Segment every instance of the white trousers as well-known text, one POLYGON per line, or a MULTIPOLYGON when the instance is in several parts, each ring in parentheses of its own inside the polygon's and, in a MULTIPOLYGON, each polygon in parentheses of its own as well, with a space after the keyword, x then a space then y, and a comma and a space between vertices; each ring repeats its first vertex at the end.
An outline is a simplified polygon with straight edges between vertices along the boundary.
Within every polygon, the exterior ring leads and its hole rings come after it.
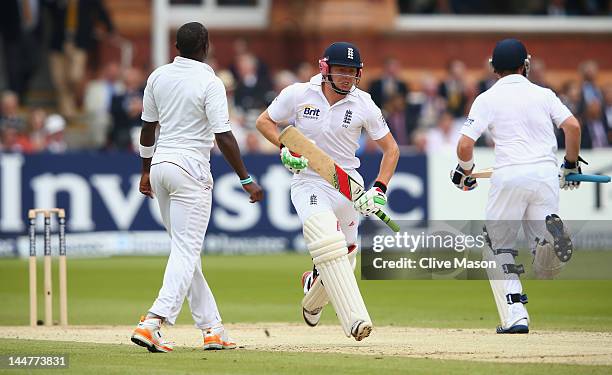
POLYGON ((167 162, 162 162, 151 167, 150 178, 153 192, 158 201, 163 221, 171 239, 171 249, 163 280, 163 284, 153 305, 149 311, 165 318, 169 324, 174 325, 186 296, 197 328, 206 329, 220 324, 221 318, 213 294, 202 273, 201 258, 201 251, 211 211, 212 197, 212 185, 194 177, 177 165, 167 162))
POLYGON ((558 214, 559 204, 559 193, 558 168, 555 164, 547 162, 537 164, 505 167, 497 170, 492 175, 486 212, 487 227, 492 233, 493 248, 515 248, 517 236, 522 224, 526 239, 532 243, 536 236, 542 238, 545 227, 545 216, 552 214, 558 214), (503 230, 494 231, 493 226, 503 226, 503 230))
MULTIPOLYGON (((545 229, 545 216, 558 213, 559 197, 558 168, 554 163, 545 162, 531 165, 511 166, 495 170, 491 179, 491 186, 486 211, 486 226, 494 250, 507 249, 516 250, 518 233, 522 225, 527 242, 533 251, 535 247, 535 237, 543 238, 545 229)), ((508 328, 522 319, 529 319, 525 306, 521 303, 506 304, 506 294, 523 294, 522 285, 518 274, 489 272, 490 282, 498 309, 503 327, 508 328)), ((514 265, 515 261, 512 255, 507 252, 492 256, 500 269, 505 265, 514 265)))
MULTIPOLYGON (((345 197, 325 181, 317 179, 310 180, 300 179, 292 183, 291 190, 291 200, 302 223, 303 224, 311 215, 329 210, 333 211, 339 222, 340 228, 344 235, 348 246, 357 243, 358 228, 360 217, 359 213, 355 209, 352 202, 345 197)), ((363 183, 362 177, 355 173, 352 177, 363 183)))

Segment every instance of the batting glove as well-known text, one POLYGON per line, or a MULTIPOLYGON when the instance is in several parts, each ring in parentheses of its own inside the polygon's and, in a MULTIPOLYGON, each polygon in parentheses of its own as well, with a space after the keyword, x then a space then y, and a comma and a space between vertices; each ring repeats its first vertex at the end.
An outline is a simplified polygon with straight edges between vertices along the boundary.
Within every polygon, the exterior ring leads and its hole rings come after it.
POLYGON ((564 161, 562 164, 558 175, 559 179, 559 187, 565 190, 569 189, 571 190, 576 189, 580 186, 580 181, 567 181, 565 178, 568 174, 573 173, 582 174, 580 163, 582 162, 588 165, 586 161, 579 156, 577 162, 569 162, 564 156, 564 161))
POLYGON ((374 186, 355 200, 354 202, 354 206, 357 211, 366 217, 380 210, 386 204, 387 200, 386 195, 380 187, 374 186))
POLYGON ((467 191, 475 189, 478 185, 476 179, 467 175, 467 172, 458 164, 454 171, 450 173, 451 180, 456 187, 463 191, 467 191))
POLYGON ((280 155, 282 163, 289 171, 295 174, 299 174, 302 171, 308 167, 308 159, 298 154, 291 152, 288 148, 283 146, 281 149, 280 155))

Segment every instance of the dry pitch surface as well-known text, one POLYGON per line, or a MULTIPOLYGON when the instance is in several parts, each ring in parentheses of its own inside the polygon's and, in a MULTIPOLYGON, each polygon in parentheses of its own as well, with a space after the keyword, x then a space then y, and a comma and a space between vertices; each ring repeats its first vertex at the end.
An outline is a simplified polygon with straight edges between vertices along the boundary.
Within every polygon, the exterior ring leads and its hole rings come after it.
MULTIPOLYGON (((587 365, 612 365, 612 332, 586 332, 534 331, 526 335, 497 335, 490 330, 476 329, 450 329, 395 327, 376 327, 370 337, 361 342, 357 342, 344 336, 340 327, 332 326, 307 327, 301 324, 271 323, 255 324, 227 324, 231 336, 239 343, 241 350, 253 350, 287 352, 327 352, 381 356, 401 356, 419 358, 512 362, 539 362, 587 365)), ((26 327, 6 326, 0 328, 0 338, 48 340, 134 345, 129 340, 133 326, 72 326, 67 328, 57 327, 26 327)), ((190 325, 165 328, 165 334, 180 347, 197 347, 201 345, 201 333, 190 325)))

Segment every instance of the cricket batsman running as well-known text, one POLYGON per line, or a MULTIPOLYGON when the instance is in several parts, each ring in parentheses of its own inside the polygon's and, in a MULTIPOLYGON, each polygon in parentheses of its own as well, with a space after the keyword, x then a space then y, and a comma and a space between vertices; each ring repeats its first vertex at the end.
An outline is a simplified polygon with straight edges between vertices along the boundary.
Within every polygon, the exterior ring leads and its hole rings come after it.
POLYGON ((207 54, 209 42, 207 30, 201 23, 191 22, 178 28, 176 45, 179 54, 172 63, 159 67, 149 76, 144 93, 140 147, 142 162, 140 192, 148 196, 157 198, 162 218, 171 239, 171 249, 159 295, 148 312, 133 332, 131 339, 134 343, 147 348, 150 352, 168 352, 173 350, 172 345, 161 336, 160 328, 164 324, 174 325, 186 297, 196 326, 203 331, 204 349, 229 349, 237 347, 224 328, 213 294, 202 273, 201 251, 211 211, 213 182, 210 170, 210 151, 215 140, 220 150, 241 180, 242 187, 249 195, 252 203, 263 199, 263 191, 248 174, 241 158, 239 149, 230 127, 225 88, 210 66, 203 62, 207 54), (160 130, 159 139, 155 140, 156 127, 159 123, 160 130))
POLYGON ((489 239, 489 248, 484 249, 483 259, 495 261, 497 268, 487 270, 501 322, 496 332, 500 334, 529 332, 529 317, 526 310, 527 296, 523 291, 519 275, 525 271, 523 265, 514 263, 518 254, 516 243, 521 224, 526 238, 530 241, 534 271, 539 278, 553 278, 571 258, 573 248, 568 233, 559 216, 559 189, 578 188, 579 182, 568 181, 564 178, 570 173, 581 173, 579 152, 580 144, 580 126, 576 118, 551 90, 531 83, 528 79, 530 57, 523 43, 515 39, 506 39, 497 43, 493 51, 491 63, 495 72, 500 78, 491 88, 476 98, 462 130, 457 149, 459 163, 451 175, 452 182, 461 190, 473 190, 477 185, 476 180, 470 176, 474 168, 473 150, 475 142, 487 128, 490 132, 495 145, 495 162, 486 210, 486 234, 489 239), (566 155, 559 171, 556 157, 557 145, 554 126, 564 130, 566 155))
POLYGON ((368 216, 382 208, 387 200, 385 193, 398 161, 399 149, 389 130, 380 109, 376 106, 368 94, 358 88, 363 66, 359 51, 352 43, 337 42, 328 46, 319 62, 320 72, 308 82, 293 84, 284 89, 268 108, 259 117, 256 124, 259 131, 271 142, 280 148, 281 163, 294 174, 291 189, 291 199, 302 223, 305 241, 314 263, 314 269, 302 275, 302 285, 305 296, 302 303, 304 321, 310 326, 317 326, 323 308, 330 300, 337 313, 345 334, 353 337, 358 341, 368 336, 372 329, 372 323, 360 293, 353 273, 356 266, 358 215, 368 216), (308 168, 308 160, 280 144, 278 126, 289 121, 294 122, 297 129, 314 142, 353 178, 363 184, 363 179, 357 171, 361 161, 355 156, 362 129, 377 143, 383 153, 380 169, 374 186, 353 202, 347 199, 319 175, 308 168), (323 285, 322 279, 330 281, 323 285))

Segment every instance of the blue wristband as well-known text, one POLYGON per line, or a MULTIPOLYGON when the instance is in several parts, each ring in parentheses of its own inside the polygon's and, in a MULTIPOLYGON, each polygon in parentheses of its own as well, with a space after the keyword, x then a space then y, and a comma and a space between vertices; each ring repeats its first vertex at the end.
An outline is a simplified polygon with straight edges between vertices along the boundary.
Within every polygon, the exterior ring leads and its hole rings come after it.
POLYGON ((243 179, 240 180, 241 185, 246 185, 252 183, 254 181, 252 177, 249 175, 247 178, 243 179))

